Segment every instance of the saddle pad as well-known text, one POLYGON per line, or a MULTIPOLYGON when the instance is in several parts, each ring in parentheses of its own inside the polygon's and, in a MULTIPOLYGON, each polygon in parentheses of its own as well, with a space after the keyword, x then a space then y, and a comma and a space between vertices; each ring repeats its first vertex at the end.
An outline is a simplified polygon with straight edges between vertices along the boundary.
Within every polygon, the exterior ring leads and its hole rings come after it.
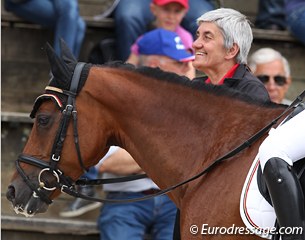
POLYGON ((241 195, 240 204, 240 211, 241 217, 244 223, 249 230, 262 238, 271 239, 271 234, 268 233, 268 229, 272 229, 275 224, 276 216, 273 208, 264 198, 261 194, 258 187, 257 180, 257 170, 260 163, 257 155, 250 169, 243 187, 241 195))

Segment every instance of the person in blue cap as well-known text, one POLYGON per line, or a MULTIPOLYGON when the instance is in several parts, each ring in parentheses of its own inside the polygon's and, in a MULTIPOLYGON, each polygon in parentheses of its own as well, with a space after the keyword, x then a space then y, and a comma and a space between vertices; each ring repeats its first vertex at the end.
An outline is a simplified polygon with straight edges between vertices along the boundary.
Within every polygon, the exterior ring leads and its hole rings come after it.
POLYGON ((153 67, 158 67, 165 71, 174 72, 180 75, 188 76, 190 73, 192 60, 194 60, 194 55, 189 52, 185 47, 182 42, 180 37, 174 32, 160 28, 149 32, 143 35, 137 42, 139 54, 139 59, 140 65, 143 65, 153 67))
MULTIPOLYGON (((193 38, 192 34, 186 30, 180 25, 183 18, 186 14, 189 8, 189 0, 152 0, 150 5, 150 9, 155 18, 153 25, 150 29, 151 30, 159 28, 174 32, 179 36, 183 44, 189 51, 193 52, 192 46, 193 38)), ((140 53, 138 50, 138 40, 143 36, 141 35, 135 41, 130 48, 130 54, 126 62, 139 66, 139 57, 140 53)), ((195 71, 192 65, 190 63, 190 72, 187 73, 187 76, 191 79, 195 77, 195 71)))

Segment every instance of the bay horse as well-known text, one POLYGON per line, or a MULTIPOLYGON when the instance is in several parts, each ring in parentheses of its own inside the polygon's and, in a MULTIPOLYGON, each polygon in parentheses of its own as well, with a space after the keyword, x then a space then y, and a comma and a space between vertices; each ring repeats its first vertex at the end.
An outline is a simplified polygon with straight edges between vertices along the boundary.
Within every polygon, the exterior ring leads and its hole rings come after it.
MULTIPOLYGON (((53 76, 44 94, 36 100, 31 116, 36 118, 27 143, 16 166, 18 171, 14 173, 7 192, 7 198, 11 201, 16 212, 29 216, 46 211, 49 203, 60 194, 60 189, 55 188, 62 174, 69 177, 65 181, 76 181, 83 173, 83 168, 88 168, 98 163, 112 145, 117 145, 127 150, 152 180, 162 189, 169 187, 196 175, 218 158, 243 143, 284 111, 286 106, 271 103, 265 104, 257 102, 240 93, 225 88, 192 81, 178 75, 147 67, 136 68, 128 64, 116 63, 105 65, 83 64, 82 70, 75 70, 77 62, 63 43, 61 56, 57 56, 49 44, 46 48, 53 76), (79 84, 74 87, 76 94, 71 91, 71 79, 73 74, 79 75, 79 84), (69 110, 77 121, 64 117, 69 110), (81 165, 78 160, 80 156, 84 160, 81 165), (75 105, 75 109, 67 109, 70 105, 75 105), (60 148, 59 156, 55 155, 60 148)), ((267 135, 267 132, 258 141, 229 159, 221 163, 210 172, 172 191, 169 195, 181 212, 181 239, 260 239, 253 235, 224 235, 214 234, 206 235, 189 233, 193 225, 201 226, 206 223, 210 227, 221 227, 244 226, 239 213, 239 200, 244 181, 260 144, 267 135)))

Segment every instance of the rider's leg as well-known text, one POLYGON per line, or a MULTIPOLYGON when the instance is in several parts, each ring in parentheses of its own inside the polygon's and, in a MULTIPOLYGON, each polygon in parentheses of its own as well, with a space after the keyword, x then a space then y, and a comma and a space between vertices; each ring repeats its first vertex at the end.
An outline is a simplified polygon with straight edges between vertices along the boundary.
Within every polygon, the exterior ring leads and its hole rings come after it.
POLYGON ((283 240, 304 240, 305 213, 304 206, 304 196, 298 179, 296 174, 289 164, 285 161, 280 158, 271 158, 266 162, 263 173, 271 198, 273 206, 274 207, 279 225, 281 228, 285 228, 290 231, 293 228, 289 229, 286 227, 300 227, 299 232, 302 227, 302 233, 281 235, 283 240))

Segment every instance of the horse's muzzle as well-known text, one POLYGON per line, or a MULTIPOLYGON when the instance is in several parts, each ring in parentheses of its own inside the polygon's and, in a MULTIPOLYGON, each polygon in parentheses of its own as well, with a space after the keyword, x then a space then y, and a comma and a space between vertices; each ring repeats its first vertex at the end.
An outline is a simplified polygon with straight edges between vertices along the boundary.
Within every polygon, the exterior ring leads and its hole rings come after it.
POLYGON ((26 216, 27 217, 31 217, 38 213, 42 213, 47 211, 49 205, 39 199, 41 198, 36 198, 33 194, 25 192, 26 190, 23 192, 19 192, 19 194, 16 188, 15 188, 13 184, 11 184, 10 186, 9 184, 6 194, 7 199, 11 202, 14 210, 17 214, 22 214, 26 216))
POLYGON ((6 197, 9 201, 13 203, 15 199, 15 188, 11 185, 7 187, 9 188, 8 189, 6 193, 6 197))

